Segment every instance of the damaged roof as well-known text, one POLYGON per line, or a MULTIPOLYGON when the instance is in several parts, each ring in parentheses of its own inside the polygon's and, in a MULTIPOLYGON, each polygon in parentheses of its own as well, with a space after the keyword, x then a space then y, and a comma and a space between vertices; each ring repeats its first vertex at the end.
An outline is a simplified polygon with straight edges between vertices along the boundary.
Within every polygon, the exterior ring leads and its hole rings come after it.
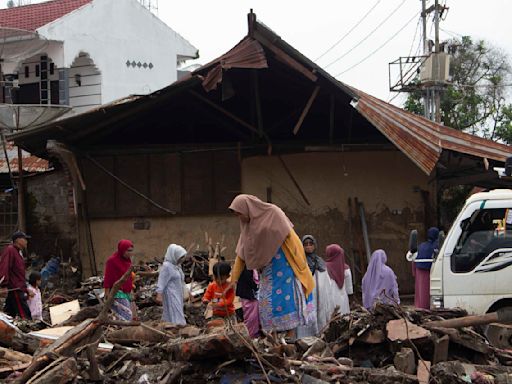
POLYGON ((0 9, 0 27, 4 27, 27 30, 34 31, 43 26, 50 23, 83 6, 91 2, 93 0, 54 0, 41 3, 2 9, 0 9))
POLYGON ((187 77, 148 96, 136 96, 66 119, 12 135, 13 140, 28 150, 43 154, 47 139, 60 140, 73 146, 114 145, 118 139, 125 140, 125 145, 148 144, 150 140, 163 145, 179 143, 196 144, 227 142, 228 135, 220 137, 219 131, 235 132, 230 142, 243 142, 244 134, 260 134, 270 147, 279 142, 312 142, 322 135, 324 143, 329 135, 330 144, 379 145, 392 145, 405 154, 428 175, 432 174, 444 152, 454 152, 474 158, 503 162, 511 154, 510 146, 464 133, 415 115, 340 82, 288 44, 266 26, 257 21, 252 12, 249 16, 249 34, 227 53, 194 71, 187 77), (262 105, 250 107, 247 99, 259 91, 262 105), (331 131, 325 117, 335 113, 329 107, 330 100, 335 103, 336 115, 331 117, 331 131), (235 125, 236 130, 218 123, 219 116, 235 125), (265 125, 253 116, 262 113, 265 125), (191 132, 185 133, 192 121, 196 125, 191 132), (149 129, 162 136, 157 137, 149 133, 149 129), (212 111, 200 109, 209 107, 212 111), (141 126, 145 131, 141 136, 141 126))
MULTIPOLYGON (((18 173, 18 151, 16 146, 12 142, 8 142, 6 145, 7 159, 3 147, 0 151, 0 173, 5 174, 9 173, 9 166, 12 173, 18 173)), ((26 151, 22 151, 22 161, 23 171, 31 173, 44 172, 49 170, 49 164, 48 160, 37 157, 32 155, 26 151)))

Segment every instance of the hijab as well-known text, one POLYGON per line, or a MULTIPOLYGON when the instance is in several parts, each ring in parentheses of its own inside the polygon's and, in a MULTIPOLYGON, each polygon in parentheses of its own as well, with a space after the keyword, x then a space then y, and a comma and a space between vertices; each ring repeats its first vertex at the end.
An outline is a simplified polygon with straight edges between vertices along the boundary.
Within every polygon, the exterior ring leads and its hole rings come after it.
POLYGON ((437 227, 430 227, 427 232, 427 241, 421 243, 418 249, 417 259, 432 259, 436 247, 438 246, 439 230, 437 227))
POLYGON ((349 268, 345 261, 345 253, 343 249, 337 244, 332 244, 326 247, 326 264, 329 275, 336 283, 339 288, 342 289, 344 285, 345 274, 345 270, 349 268))
POLYGON ((170 244, 167 249, 166 253, 164 257, 164 262, 170 263, 171 264, 175 266, 179 266, 178 265, 179 260, 187 254, 187 252, 182 246, 175 244, 170 244))
POLYGON ((373 252, 369 265, 362 281, 363 299, 363 304, 368 310, 372 307, 376 299, 381 299, 383 302, 392 303, 393 299, 399 302, 398 289, 396 282, 396 276, 390 267, 386 265, 387 259, 386 252, 380 249, 373 252), (384 289, 387 295, 381 298, 381 294, 384 289))
MULTIPOLYGON (((117 251, 112 254, 107 261, 105 267, 104 282, 103 286, 106 288, 112 288, 113 286, 131 266, 132 264, 131 260, 124 258, 126 251, 134 245, 132 241, 123 239, 119 241, 117 251)), ((126 293, 132 292, 133 284, 131 273, 121 286, 120 290, 126 293)))
POLYGON ((234 199, 228 208, 235 212, 246 216, 251 220, 247 223, 240 221, 240 236, 236 248, 237 255, 244 261, 248 270, 260 269, 266 267, 271 261, 289 234, 293 227, 292 223, 281 209, 274 204, 266 203, 254 196, 245 194, 240 194, 234 199))
POLYGON ((325 262, 322 258, 318 256, 316 252, 317 248, 317 242, 315 238, 311 235, 306 235, 302 237, 302 242, 303 246, 306 240, 310 240, 314 243, 315 251, 312 253, 305 253, 308 265, 313 276, 316 271, 323 272, 326 270, 325 262))

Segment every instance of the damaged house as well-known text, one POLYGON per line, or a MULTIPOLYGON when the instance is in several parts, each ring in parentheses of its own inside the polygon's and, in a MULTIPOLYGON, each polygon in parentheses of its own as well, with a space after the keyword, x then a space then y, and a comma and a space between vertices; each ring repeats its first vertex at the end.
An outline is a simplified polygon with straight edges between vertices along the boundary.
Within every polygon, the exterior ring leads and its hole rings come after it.
POLYGON ((73 117, 11 135, 15 143, 31 153, 51 160, 56 171, 26 180, 28 193, 32 202, 29 229, 34 236, 32 248, 42 253, 49 250, 38 245, 44 243, 48 228, 69 228, 63 236, 75 241, 84 276, 101 272, 105 261, 122 237, 134 240, 138 260, 161 256, 170 242, 186 246, 204 242, 205 232, 216 242, 224 241, 226 258, 233 258, 239 230, 238 221, 226 208, 237 193, 249 193, 281 206, 292 220, 299 235, 312 234, 319 240, 320 254, 328 243, 339 243, 346 249, 357 281, 364 271, 368 250, 385 249, 391 266, 398 275, 401 292, 411 292, 413 288, 409 265, 404 257, 410 230, 416 227, 423 234, 430 225, 438 224, 438 197, 446 186, 465 184, 499 188, 500 181, 492 168, 503 165, 511 147, 463 133, 419 117, 337 81, 261 23, 250 13, 248 34, 233 49, 172 85, 148 95, 125 98, 73 117), (58 209, 53 216, 47 210, 47 202, 59 189, 67 191, 52 209, 58 209))

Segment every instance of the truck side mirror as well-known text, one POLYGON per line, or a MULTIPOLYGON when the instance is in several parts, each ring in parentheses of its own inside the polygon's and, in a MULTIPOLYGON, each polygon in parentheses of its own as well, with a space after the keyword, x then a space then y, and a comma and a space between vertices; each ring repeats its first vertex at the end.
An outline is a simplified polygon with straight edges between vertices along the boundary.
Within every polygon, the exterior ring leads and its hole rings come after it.
POLYGON ((418 244, 418 234, 417 230, 412 230, 410 234, 409 241, 409 250, 411 253, 415 253, 417 252, 418 244))

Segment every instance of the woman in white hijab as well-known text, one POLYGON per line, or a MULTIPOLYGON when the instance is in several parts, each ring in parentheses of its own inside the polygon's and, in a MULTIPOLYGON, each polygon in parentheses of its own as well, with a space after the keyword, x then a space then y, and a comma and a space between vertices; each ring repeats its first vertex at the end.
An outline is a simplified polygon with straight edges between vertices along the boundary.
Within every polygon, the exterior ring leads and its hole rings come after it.
POLYGON ((165 255, 163 264, 159 274, 158 282, 156 292, 157 292, 156 301, 163 305, 163 311, 162 320, 168 322, 181 325, 185 325, 183 296, 184 288, 184 274, 180 265, 187 252, 183 247, 175 244, 170 244, 165 255))

